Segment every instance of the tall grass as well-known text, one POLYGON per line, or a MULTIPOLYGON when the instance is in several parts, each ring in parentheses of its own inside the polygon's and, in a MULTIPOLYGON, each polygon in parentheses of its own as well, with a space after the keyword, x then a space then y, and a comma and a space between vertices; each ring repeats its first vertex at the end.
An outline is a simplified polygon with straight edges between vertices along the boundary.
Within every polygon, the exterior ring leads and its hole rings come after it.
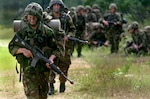
POLYGON ((86 61, 92 65, 91 69, 84 76, 80 78, 79 83, 80 81, 80 88, 77 90, 81 91, 81 90, 86 92, 96 97, 100 96, 101 97, 128 97, 136 99, 140 96, 145 95, 144 97, 148 97, 148 95, 150 87, 150 81, 149 58, 147 57, 140 57, 138 58, 133 56, 129 56, 127 57, 121 54, 107 54, 109 49, 101 48, 100 48, 93 51, 87 51, 86 54, 86 58, 85 56, 86 61), (129 96, 132 94, 134 96, 129 96))
MULTIPOLYGON (((16 61, 14 57, 11 56, 6 45, 4 46, 0 46, 0 98, 3 99, 10 99, 10 96, 13 99, 22 99, 24 98, 20 98, 23 96, 22 83, 19 83, 19 75, 17 75, 15 68, 16 61), (22 95, 21 96, 18 95, 20 94, 22 95)), ((7 44, 8 42, 0 41, 2 42, 0 43, 4 42, 3 43, 3 44, 7 44)))

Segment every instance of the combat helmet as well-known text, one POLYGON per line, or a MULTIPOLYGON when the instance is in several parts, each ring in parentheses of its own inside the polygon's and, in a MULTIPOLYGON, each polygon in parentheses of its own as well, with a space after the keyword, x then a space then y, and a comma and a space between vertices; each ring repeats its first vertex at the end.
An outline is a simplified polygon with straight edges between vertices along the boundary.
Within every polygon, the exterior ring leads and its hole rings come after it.
POLYGON ((111 3, 109 6, 109 8, 110 10, 113 6, 116 10, 117 9, 117 5, 115 3, 111 3))
POLYGON ((144 30, 146 33, 150 33, 150 26, 146 26, 145 25, 144 30))
POLYGON ((92 7, 92 9, 100 9, 98 5, 97 4, 93 4, 92 7))
POLYGON ((76 10, 78 12, 80 10, 84 10, 84 6, 80 5, 79 5, 76 10))
POLYGON ((139 23, 135 21, 133 22, 128 26, 128 30, 133 29, 135 30, 139 28, 139 23))
POLYGON ((85 6, 85 10, 87 10, 91 11, 92 9, 90 5, 86 5, 88 6, 85 6))
POLYGON ((97 22, 94 22, 92 23, 93 29, 94 30, 100 29, 99 28, 103 30, 104 28, 105 27, 101 24, 97 22))
POLYGON ((25 15, 29 15, 28 14, 37 16, 39 20, 42 20, 42 16, 43 8, 37 3, 33 2, 29 4, 28 4, 24 11, 25 15))
POLYGON ((51 9, 54 4, 59 4, 63 9, 65 6, 62 0, 51 0, 49 4, 49 6, 51 9))
POLYGON ((70 10, 72 12, 76 11, 76 7, 71 7, 70 10))

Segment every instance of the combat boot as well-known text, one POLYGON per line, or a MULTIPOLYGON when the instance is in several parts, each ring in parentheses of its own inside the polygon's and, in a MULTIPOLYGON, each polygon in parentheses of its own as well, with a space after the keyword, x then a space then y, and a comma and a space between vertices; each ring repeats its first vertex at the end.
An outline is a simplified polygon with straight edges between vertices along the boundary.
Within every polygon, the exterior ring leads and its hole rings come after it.
POLYGON ((49 95, 53 95, 54 93, 54 84, 52 83, 50 83, 49 94, 49 95))
POLYGON ((66 88, 65 87, 65 83, 60 83, 60 88, 59 92, 62 93, 64 92, 66 88))

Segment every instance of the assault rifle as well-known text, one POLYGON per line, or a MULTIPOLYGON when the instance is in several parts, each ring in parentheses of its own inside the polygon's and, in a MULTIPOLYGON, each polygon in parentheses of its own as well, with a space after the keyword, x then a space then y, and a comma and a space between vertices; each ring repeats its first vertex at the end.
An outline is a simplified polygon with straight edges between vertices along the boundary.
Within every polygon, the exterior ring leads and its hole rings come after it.
POLYGON ((116 21, 106 21, 110 24, 113 25, 115 22, 116 21))
POLYGON ((17 44, 26 48, 29 49, 32 53, 34 57, 33 58, 31 64, 32 68, 33 66, 34 68, 39 60, 45 61, 44 62, 49 64, 54 71, 61 75, 66 79, 72 84, 74 84, 74 82, 70 80, 67 76, 65 76, 63 72, 58 68, 57 67, 55 64, 51 63, 51 61, 45 57, 44 53, 38 48, 39 47, 33 46, 33 47, 23 40, 19 35, 15 34, 15 40, 16 44, 17 44))
POLYGON ((83 40, 73 37, 68 37, 68 39, 72 41, 77 42, 88 44, 90 42, 83 40))
POLYGON ((124 46, 124 51, 126 55, 128 53, 127 50, 128 47, 132 46, 133 42, 134 41, 127 41, 125 48, 124 46))

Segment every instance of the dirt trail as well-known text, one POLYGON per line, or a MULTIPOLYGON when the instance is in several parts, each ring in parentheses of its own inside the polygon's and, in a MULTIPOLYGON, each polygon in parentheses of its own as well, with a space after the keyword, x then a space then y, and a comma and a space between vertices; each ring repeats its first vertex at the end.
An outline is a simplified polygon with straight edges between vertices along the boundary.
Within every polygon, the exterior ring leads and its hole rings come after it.
MULTIPOLYGON (((68 81, 66 84, 66 89, 65 93, 61 93, 61 94, 58 92, 55 93, 55 95, 51 96, 50 95, 48 99, 74 99, 69 96, 73 95, 76 94, 76 93, 72 91, 73 87, 75 87, 75 85, 71 85, 68 81)), ((71 74, 74 70, 79 69, 90 68, 90 65, 82 58, 73 58, 72 61, 72 63, 69 70, 71 73, 68 73, 71 74)), ((59 92, 59 83, 58 76, 57 76, 55 86, 55 88, 57 88, 59 92)), ((70 80, 72 78, 71 75, 69 75, 70 80)), ((76 75, 81 75, 79 74, 73 74, 76 75)), ((76 83, 78 82, 74 81, 76 85, 76 83)))
MULTIPOLYGON (((4 84, 6 86, 2 86, 3 82, 0 82, 0 99, 26 99, 26 97, 25 97, 23 88, 22 83, 17 82, 19 81, 16 81, 12 82, 13 84, 9 86, 7 86, 4 84)), ((56 78, 55 88, 56 92, 55 95, 49 96, 48 95, 48 99, 73 99, 71 98, 70 97, 70 96, 75 94, 76 93, 72 91, 73 87, 75 87, 75 85, 71 85, 68 81, 66 84, 66 89, 65 93, 60 94, 59 91, 59 84, 58 75, 56 78)), ((82 58, 73 58, 72 61, 72 65, 70 66, 69 75, 70 74, 75 70, 78 69, 90 68, 90 65, 82 58)), ((15 69, 14 71, 6 72, 5 71, 6 76, 7 74, 12 75, 17 75, 14 73, 15 69)), ((70 77, 68 78, 72 78, 71 75, 68 76, 70 77)), ((74 74, 77 75, 81 75, 79 74, 74 74)), ((4 76, 5 75, 0 75, 0 76, 4 76)), ((18 78, 18 75, 17 76, 18 78)))

